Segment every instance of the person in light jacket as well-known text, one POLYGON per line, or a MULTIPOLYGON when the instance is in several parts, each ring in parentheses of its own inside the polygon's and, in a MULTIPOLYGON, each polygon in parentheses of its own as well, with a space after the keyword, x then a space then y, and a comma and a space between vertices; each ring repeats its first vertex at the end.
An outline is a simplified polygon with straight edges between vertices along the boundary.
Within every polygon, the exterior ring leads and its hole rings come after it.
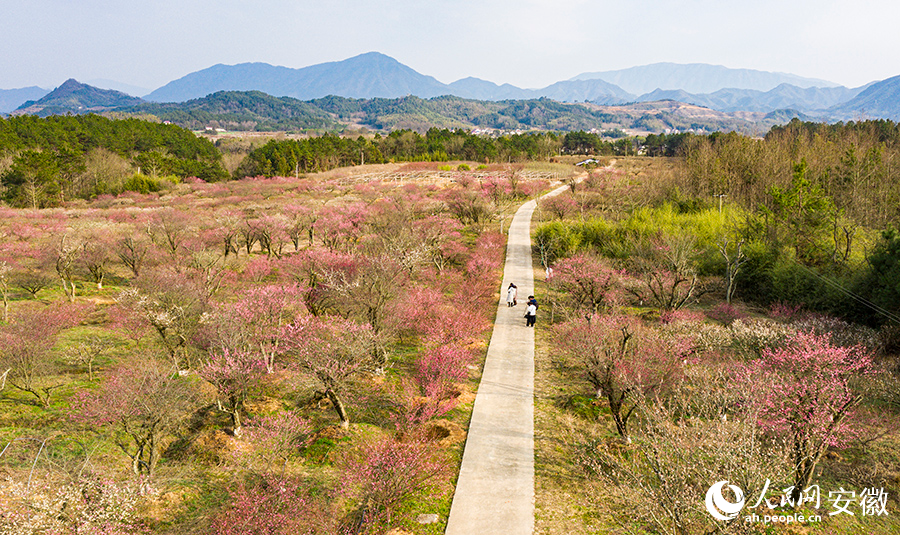
POLYGON ((507 298, 506 300, 508 307, 513 307, 517 305, 517 288, 514 283, 510 283, 510 284, 507 290, 507 298))

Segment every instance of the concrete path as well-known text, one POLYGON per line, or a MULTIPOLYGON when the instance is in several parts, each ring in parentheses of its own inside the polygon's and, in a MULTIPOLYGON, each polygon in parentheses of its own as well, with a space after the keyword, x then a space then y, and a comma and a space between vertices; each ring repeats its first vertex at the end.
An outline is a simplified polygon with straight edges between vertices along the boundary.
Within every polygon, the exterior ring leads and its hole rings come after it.
MULTIPOLYGON (((532 535, 534 528, 534 452, 533 384, 534 380, 534 329, 525 327, 524 313, 527 296, 534 293, 530 230, 531 217, 536 205, 535 201, 529 201, 516 212, 509 229, 508 246, 500 302, 482 376, 475 400, 459 476, 445 533, 449 535, 532 535), (518 306, 510 308, 505 303, 506 289, 511 281, 518 286, 518 306)), ((548 195, 554 195, 566 190, 564 185, 548 195)))

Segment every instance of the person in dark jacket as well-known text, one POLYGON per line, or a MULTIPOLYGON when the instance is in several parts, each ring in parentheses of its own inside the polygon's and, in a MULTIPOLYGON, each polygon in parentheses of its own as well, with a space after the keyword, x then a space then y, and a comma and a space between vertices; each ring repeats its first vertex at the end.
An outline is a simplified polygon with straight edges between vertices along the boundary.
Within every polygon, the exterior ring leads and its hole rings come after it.
POLYGON ((538 306, 536 301, 533 296, 529 296, 529 300, 527 306, 525 314, 526 322, 526 327, 533 327, 535 323, 536 319, 536 314, 538 306))

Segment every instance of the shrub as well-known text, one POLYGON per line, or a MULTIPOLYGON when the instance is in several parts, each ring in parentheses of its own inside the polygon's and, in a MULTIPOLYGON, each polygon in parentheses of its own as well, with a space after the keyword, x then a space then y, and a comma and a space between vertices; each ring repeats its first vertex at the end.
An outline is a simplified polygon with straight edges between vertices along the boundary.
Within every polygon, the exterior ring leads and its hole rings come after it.
POLYGON ((11 500, 0 499, 3 512, 0 516, 0 532, 10 534, 53 533, 71 533, 105 535, 128 535, 150 532, 138 519, 138 510, 144 495, 138 485, 118 483, 99 478, 84 477, 70 482, 38 485, 4 481, 4 497, 11 500))
POLYGON ((312 436, 312 428, 308 420, 302 417, 298 411, 292 410, 277 413, 273 415, 258 417, 251 420, 246 429, 248 441, 254 445, 253 452, 253 457, 263 465, 263 470, 267 471, 274 467, 277 461, 283 466, 291 456, 310 443, 312 436))
POLYGON ((391 513, 413 498, 432 495, 443 491, 443 482, 447 480, 447 463, 437 448, 423 441, 399 442, 389 436, 364 442, 359 447, 342 458, 340 464, 342 479, 339 485, 340 495, 361 506, 359 522, 364 532, 381 533, 380 527, 389 526, 391 522, 391 513))
POLYGON ((692 310, 681 309, 679 310, 669 310, 661 311, 659 317, 660 323, 663 325, 678 323, 695 322, 702 322, 704 319, 704 315, 700 312, 692 310))
POLYGON ((136 173, 123 184, 123 191, 131 191, 143 194, 147 194, 151 192, 157 192, 161 190, 159 181, 149 176, 138 173, 136 173))
POLYGON ((230 503, 225 510, 216 516, 213 522, 213 532, 217 535, 243 535, 248 533, 274 535, 311 535, 321 533, 342 533, 338 525, 334 512, 325 499, 314 494, 309 486, 293 477, 281 478, 268 476, 261 479, 239 484, 230 491, 230 503))
POLYGON ((707 315, 709 318, 722 323, 727 326, 731 324, 735 320, 744 318, 748 315, 731 304, 723 302, 708 310, 707 315))
POLYGON ((732 342, 734 347, 739 353, 750 356, 758 356, 765 349, 779 345, 786 339, 795 332, 793 328, 787 325, 763 319, 735 319, 730 326, 733 337, 732 342))
POLYGON ((769 281, 770 287, 765 302, 778 301, 790 303, 804 303, 809 309, 842 314, 851 310, 856 305, 846 303, 849 301, 844 293, 835 287, 850 287, 851 283, 832 274, 820 273, 814 268, 806 267, 800 263, 792 252, 782 252, 772 264, 769 273, 769 281), (832 281, 831 285, 823 278, 832 281))
POLYGON ((571 226, 558 221, 554 221, 540 226, 535 232, 534 241, 539 252, 544 265, 550 265, 556 262, 557 259, 572 255, 577 249, 581 240, 579 234, 571 226))
POLYGON ((675 321, 661 326, 661 332, 666 336, 672 336, 678 338, 685 338, 690 337, 693 341, 696 351, 703 353, 721 351, 731 346, 734 338, 732 330, 719 325, 698 321, 675 321))
POLYGON ((868 327, 849 323, 838 318, 822 314, 808 314, 790 324, 798 331, 809 332, 819 336, 826 336, 831 344, 842 347, 862 346, 870 351, 876 351, 882 344, 877 330, 868 327))
POLYGON ((735 278, 736 294, 746 300, 764 303, 771 302, 776 299, 773 293, 772 269, 778 256, 762 242, 752 241, 744 246, 742 250, 746 258, 744 263, 735 278))
POLYGON ((773 303, 769 306, 768 315, 772 318, 784 322, 790 322, 800 317, 803 306, 802 304, 792 304, 781 301, 773 303))
POLYGON ((607 257, 623 259, 628 257, 634 246, 629 240, 623 239, 614 224, 602 218, 597 218, 577 224, 577 230, 579 237, 579 245, 583 247, 593 247, 601 254, 607 257))

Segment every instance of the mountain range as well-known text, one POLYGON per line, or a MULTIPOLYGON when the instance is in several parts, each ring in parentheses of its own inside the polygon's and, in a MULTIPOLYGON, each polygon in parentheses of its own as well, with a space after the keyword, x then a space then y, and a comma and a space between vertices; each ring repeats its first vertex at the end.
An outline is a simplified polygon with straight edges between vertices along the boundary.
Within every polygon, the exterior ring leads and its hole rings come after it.
POLYGON ((423 99, 412 95, 396 98, 360 99, 332 96, 303 101, 290 97, 275 97, 259 91, 222 91, 184 102, 149 102, 111 90, 104 90, 70 80, 38 101, 26 103, 16 114, 28 113, 41 116, 63 113, 109 112, 171 122, 193 130, 219 129, 237 131, 335 132, 366 129, 384 131, 408 129, 424 132, 431 127, 478 130, 507 130, 600 131, 617 137, 627 131, 637 133, 734 130, 746 133, 758 133, 802 115, 792 111, 769 113, 726 113, 670 100, 611 106, 588 103, 562 103, 548 98, 494 101, 469 99, 455 96, 442 96, 423 99))
POLYGON ((784 84, 788 84, 802 88, 815 87, 835 87, 839 85, 825 80, 805 78, 787 73, 779 73, 746 69, 733 69, 718 65, 698 64, 658 63, 618 70, 580 74, 571 80, 600 79, 616 85, 631 93, 638 94, 649 93, 658 89, 667 90, 677 89, 696 94, 712 93, 724 88, 736 88, 756 90, 765 92, 784 84))
POLYGON ((804 112, 822 110, 850 99, 863 89, 848 89, 827 81, 805 78, 789 74, 730 68, 715 65, 662 63, 615 71, 585 73, 540 89, 524 89, 508 84, 498 85, 492 82, 470 77, 446 85, 430 76, 423 75, 383 54, 371 52, 342 61, 325 63, 300 69, 292 69, 260 63, 248 63, 231 66, 218 65, 192 73, 171 82, 145 96, 146 100, 160 102, 181 102, 202 97, 217 91, 239 91, 258 90, 274 96, 287 96, 302 100, 321 98, 331 94, 351 98, 395 98, 410 95, 426 98, 449 95, 472 99, 493 101, 549 98, 562 102, 590 102, 607 105, 673 99, 722 111, 759 111, 767 113, 779 109, 794 109, 804 112))
MULTIPOLYGON (((47 114, 106 110, 149 105, 144 102, 186 103, 220 92, 241 92, 258 91, 274 97, 289 97, 299 101, 310 101, 333 95, 354 99, 394 99, 411 96, 427 99, 442 96, 453 96, 472 100, 494 102, 535 100, 545 98, 564 103, 585 102, 607 106, 672 100, 727 113, 746 112, 795 116, 800 114, 823 121, 868 118, 900 118, 900 76, 857 88, 848 88, 826 81, 799 77, 791 74, 728 68, 714 65, 661 63, 616 71, 585 73, 540 89, 523 89, 507 84, 499 85, 475 78, 466 78, 447 84, 422 74, 383 54, 372 52, 344 60, 295 69, 260 63, 212 66, 170 82, 139 99, 118 91, 99 90, 73 98, 73 79, 51 92, 40 95, 43 90, 37 87, 0 91, 0 112, 47 114)), ((109 88, 115 82, 101 81, 109 88)))

